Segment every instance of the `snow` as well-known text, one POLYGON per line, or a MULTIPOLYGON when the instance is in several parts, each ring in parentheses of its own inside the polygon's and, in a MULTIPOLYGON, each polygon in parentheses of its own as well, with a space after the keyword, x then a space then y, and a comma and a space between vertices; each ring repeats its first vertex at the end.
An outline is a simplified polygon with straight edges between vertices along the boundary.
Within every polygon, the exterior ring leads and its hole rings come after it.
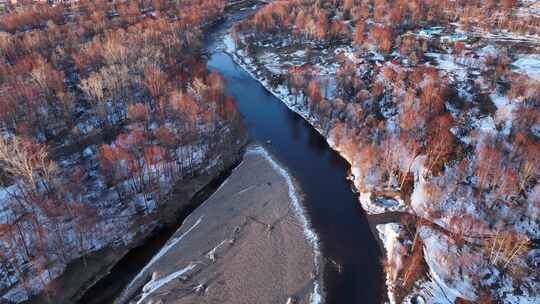
POLYGON ((382 214, 388 212, 405 211, 407 208, 403 200, 398 196, 391 197, 383 196, 377 196, 373 194, 375 193, 371 192, 360 192, 359 200, 363 208, 367 213, 371 215, 378 214, 382 214))
POLYGON ((9 222, 9 217, 11 213, 11 210, 9 206, 10 198, 10 194, 11 194, 15 193, 16 189, 16 185, 13 185, 8 187, 0 188, 0 224, 9 222))
POLYGON ((517 60, 513 62, 513 65, 516 66, 519 71, 524 73, 528 75, 528 76, 537 80, 540 80, 540 54, 519 54, 517 60))
POLYGON ((150 262, 145 265, 145 266, 128 285, 124 290, 129 290, 133 285, 137 281, 144 275, 149 268, 163 256, 172 248, 182 240, 186 236, 200 224, 204 216, 200 216, 197 220, 192 226, 179 236, 168 241, 166 245, 152 258, 150 262))
MULTIPOLYGON (((411 168, 415 181, 411 198, 411 210, 407 209, 400 198, 377 195, 377 184, 373 185, 359 179, 365 175, 376 176, 379 172, 362 173, 358 162, 361 157, 349 151, 344 151, 332 137, 321 130, 318 119, 304 105, 296 103, 293 94, 284 86, 271 87, 254 65, 248 63, 243 57, 248 55, 242 51, 232 48, 227 50, 236 62, 293 111, 299 114, 325 136, 330 146, 344 157, 351 165, 351 178, 359 192, 359 200, 367 214, 379 214, 391 211, 413 212, 422 217, 429 218, 430 207, 443 213, 440 219, 432 219, 433 223, 447 229, 452 216, 468 215, 486 225, 486 214, 470 202, 475 199, 470 185, 460 184, 434 201, 431 192, 435 183, 440 188, 449 187, 456 172, 450 163, 443 177, 426 176, 424 165, 426 157, 422 155, 415 158, 411 168)), ((437 61, 437 68, 450 78, 464 101, 472 104, 475 97, 472 85, 474 80, 482 90, 493 92, 490 96, 496 108, 495 114, 490 116, 476 107, 464 112, 456 108, 451 111, 460 125, 451 131, 463 141, 473 145, 488 134, 509 135, 515 115, 516 102, 503 95, 488 85, 483 73, 490 70, 485 65, 486 57, 499 54, 498 44, 489 44, 463 56, 457 56, 443 52, 425 54, 437 61)), ((463 274, 451 273, 452 259, 461 259, 461 253, 448 237, 427 228, 423 228, 426 261, 429 267, 429 279, 418 283, 414 293, 405 298, 416 303, 452 303, 458 297, 475 300, 477 296, 472 278, 479 265, 472 265, 468 270, 458 265, 463 274)), ((519 59, 514 62, 514 66, 530 75, 540 72, 540 55, 519 55, 519 59)), ((390 226, 376 227, 386 247, 398 246, 399 241, 390 241, 397 238, 398 233, 390 226)), ((518 230, 538 235, 537 226, 527 217, 515 226, 518 230)), ((491 34, 481 33, 479 44, 487 40, 493 42, 494 37, 514 39, 505 33, 491 34)), ((461 31, 456 34, 444 37, 448 41, 467 40, 469 35, 475 35, 461 31)), ((323 74, 331 74, 334 67, 330 62, 325 68, 324 61, 317 64, 321 69, 323 74)), ((424 35, 437 35, 441 33, 434 28, 421 33, 424 35)), ((540 124, 531 127, 535 135, 540 136, 540 124)), ((511 303, 526 303, 528 297, 524 296, 511 303)), ((352 61, 356 60, 355 53, 345 54, 352 61)), ((502 282, 508 284, 508 294, 517 288, 511 288, 511 283, 502 282)), ((499 216, 509 219, 509 210, 499 216)), ((392 274, 387 274, 387 280, 392 279, 392 274)), ((531 210, 527 212, 533 214, 539 210, 531 210)), ((475 46, 467 45, 467 51, 475 46)), ((465 248, 465 253, 469 253, 470 249, 465 248)), ((334 53, 344 51, 337 49, 334 53)), ((524 37, 513 37, 519 40, 524 37)))
POLYGON ((6 201, 9 199, 10 193, 14 193, 15 189, 16 186, 14 185, 7 187, 1 187, 0 190, 0 208, 4 208, 8 206, 6 206, 6 201))
POLYGON ((467 34, 463 32, 457 32, 450 35, 441 37, 441 40, 447 42, 466 41, 468 38, 467 34))
POLYGON ((299 58, 304 58, 306 53, 305 50, 298 50, 296 51, 292 53, 291 52, 291 56, 299 58))
MULTIPOLYGON (((416 212, 423 212, 424 208, 424 204, 428 201, 429 201, 429 196, 428 191, 426 188, 426 181, 422 173, 421 175, 420 173, 419 177, 414 186, 414 189, 410 199, 412 208, 416 212)), ((418 215, 422 216, 422 214, 418 215)))
POLYGON ((196 264, 191 264, 184 268, 174 272, 162 278, 155 280, 153 279, 144 286, 142 290, 143 292, 142 296, 137 302, 137 304, 141 304, 144 300, 154 292, 164 285, 177 278, 192 270, 196 267, 196 264))
POLYGON ((7 293, 2 296, 2 299, 13 302, 18 303, 26 301, 29 299, 28 294, 26 291, 21 288, 16 288, 9 290, 7 293))
POLYGON ((93 155, 95 154, 93 153, 95 153, 91 147, 88 147, 84 149, 83 154, 85 157, 89 157, 93 155))
MULTIPOLYGON (((104 179, 98 171, 98 163, 95 145, 89 146, 80 152, 61 158, 57 163, 66 171, 77 165, 84 170, 84 188, 78 193, 72 193, 69 198, 76 202, 86 202, 97 209, 99 221, 82 239, 77 230, 77 220, 69 219, 63 220, 57 229, 62 231, 61 241, 66 248, 67 255, 66 260, 62 260, 55 256, 49 256, 48 269, 39 270, 39 273, 51 272, 51 276, 36 275, 29 282, 27 288, 23 288, 12 274, 6 277, 2 272, 0 276, 3 284, 0 288, 9 289, 2 297, 18 303, 23 296, 27 297, 36 294, 51 280, 62 274, 68 262, 81 256, 108 246, 121 246, 129 244, 138 236, 149 232, 157 225, 157 221, 150 221, 145 224, 134 227, 130 224, 139 216, 142 209, 147 213, 157 209, 160 194, 169 191, 175 181, 175 177, 164 170, 166 165, 179 169, 200 165, 205 161, 209 151, 209 146, 201 142, 179 147, 177 152, 181 161, 168 163, 162 162, 144 167, 145 178, 153 177, 161 183, 159 194, 155 192, 144 195, 133 190, 134 180, 128 175, 114 187, 108 187, 104 179), (123 192, 125 199, 121 198, 119 192, 123 192)), ((0 224, 12 221, 12 206, 13 202, 10 198, 10 194, 16 193, 17 185, 6 188, 0 188, 0 224)), ((49 219, 38 210, 37 218, 44 229, 53 230, 48 223, 49 219)), ((25 271, 37 273, 36 267, 39 263, 35 259, 25 266, 25 271)), ((221 160, 216 158, 209 161, 209 165, 205 166, 208 171, 219 164, 221 160)), ((8 262, 21 264, 23 260, 22 255, 17 254, 8 262)), ((51 247, 56 240, 54 234, 51 234, 51 240, 47 240, 51 247)), ((29 232, 25 237, 32 238, 29 232)), ((123 163, 119 162, 120 169, 123 163)))
POLYGON ((424 37, 429 39, 433 37, 434 35, 438 35, 442 33, 443 29, 442 27, 429 27, 431 28, 426 28, 419 31, 418 34, 419 36, 424 37))
POLYGON ((493 45, 490 44, 482 48, 477 50, 476 53, 482 57, 492 56, 493 57, 497 56, 499 54, 499 50, 493 45))
MULTIPOLYGON (((266 90, 285 103, 285 105, 308 121, 313 124, 312 118, 307 110, 303 107, 295 103, 295 99, 285 85, 280 85, 275 88, 271 87, 267 80, 257 76, 257 68, 251 64, 250 58, 243 50, 237 49, 232 39, 230 34, 224 36, 224 41, 225 50, 239 66, 243 68, 248 74, 261 83, 266 90)), ((322 134, 322 130, 316 128, 316 129, 322 134)))
POLYGON ((227 242, 231 242, 231 240, 227 239, 221 242, 207 253, 207 256, 210 260, 215 261, 216 257, 216 251, 227 242))
POLYGON ((388 289, 388 297, 391 304, 396 304, 395 288, 396 288, 395 284, 398 274, 402 267, 401 252, 403 245, 399 240, 402 228, 401 224, 395 223, 389 223, 387 224, 380 224, 375 226, 379 234, 379 237, 383 243, 386 253, 388 263, 392 265, 391 270, 386 272, 386 285, 388 289))
POLYGON ((534 124, 531 128, 531 132, 537 137, 540 137, 540 123, 538 123, 534 124))
POLYGON ((482 31, 474 33, 469 33, 471 34, 494 43, 501 42, 507 42, 520 43, 518 42, 536 44, 540 42, 540 37, 536 35, 526 35, 520 34, 503 30, 496 33, 487 33, 482 31))
MULTIPOLYGON (((474 283, 477 278, 486 278, 490 277, 491 268, 486 268, 481 252, 466 245, 459 247, 445 235, 427 226, 421 226, 419 229, 420 236, 424 243, 424 258, 428 267, 427 279, 423 279, 416 284, 412 291, 404 298, 403 303, 454 303, 458 297, 474 301, 477 299, 477 295, 474 283), (470 261, 464 264, 459 261, 466 256, 470 261)), ((504 302, 507 303, 520 303, 518 302, 504 302)), ((483 283, 488 284, 487 280, 483 283)))
MULTIPOLYGON (((350 158, 343 154, 335 144, 330 137, 326 136, 321 128, 319 128, 317 118, 310 114, 307 108, 295 102, 295 98, 285 85, 279 85, 275 88, 271 87, 267 81, 257 76, 257 68, 244 60, 248 57, 243 50, 237 49, 232 41, 230 33, 224 39, 225 51, 230 54, 234 61, 256 80, 260 82, 266 89, 284 103, 290 109, 301 116, 307 121, 321 134, 327 138, 327 141, 332 148, 340 153, 349 163, 353 163, 350 158)), ((365 208, 366 212, 373 214, 378 214, 389 211, 403 211, 407 209, 406 205, 401 198, 397 197, 388 198, 378 197, 374 197, 373 201, 366 199, 360 201, 365 208)), ((344 54, 351 59, 356 58, 353 52, 352 48, 337 48, 335 52, 344 54)), ((320 66, 321 74, 331 75, 335 73, 337 66, 320 66)), ((360 174, 358 167, 353 165, 351 169, 353 176, 359 176, 360 174)), ((297 51, 292 54, 304 55, 303 51, 297 51)), ((301 99, 302 95, 297 98, 301 99)))
POLYGON ((236 49, 236 45, 234 41, 234 40, 230 34, 226 35, 225 35, 223 39, 223 42, 226 50, 234 50, 236 49))
POLYGON ((13 302, 18 303, 26 301, 30 299, 30 294, 31 290, 38 290, 44 288, 43 284, 48 282, 55 278, 61 274, 63 270, 63 265, 56 264, 48 269, 43 269, 40 271, 33 274, 35 275, 27 277, 26 286, 22 286, 18 285, 16 287, 9 290, 0 298, 0 302, 2 302, 2 299, 9 302, 13 302))
POLYGON ((476 292, 473 286, 473 281, 471 277, 467 275, 466 270, 462 269, 461 276, 452 268, 459 267, 448 257, 456 257, 459 255, 457 247, 448 237, 428 227, 422 226, 420 229, 420 235, 424 243, 424 254, 425 260, 428 265, 430 275, 434 282, 444 290, 445 297, 453 303, 457 297, 472 301, 476 300, 477 296, 476 292))
POLYGON ((270 52, 265 52, 265 53, 261 55, 258 59, 263 63, 267 69, 275 75, 283 74, 285 73, 284 69, 282 69, 281 65, 279 62, 279 56, 270 52))
POLYGON ((497 131, 494 120, 492 117, 488 116, 483 118, 482 118, 477 121, 477 127, 481 132, 486 133, 493 133, 493 134, 497 133, 497 131))
POLYGON ((360 61, 355 54, 353 48, 351 47, 342 47, 334 49, 334 53, 335 55, 342 54, 348 58, 350 60, 355 63, 357 63, 360 61))
POLYGON ((512 124, 513 119, 514 120, 514 116, 515 104, 510 101, 508 97, 498 94, 491 94, 490 96, 492 101, 497 108, 495 115, 495 124, 503 124, 503 129, 502 134, 509 135, 511 130, 512 124))
POLYGON ((438 64, 437 67, 442 70, 443 70, 452 75, 456 76, 458 80, 463 81, 467 78, 467 69, 466 67, 456 63, 455 56, 449 54, 431 53, 426 53, 425 55, 432 58, 436 60, 438 64))

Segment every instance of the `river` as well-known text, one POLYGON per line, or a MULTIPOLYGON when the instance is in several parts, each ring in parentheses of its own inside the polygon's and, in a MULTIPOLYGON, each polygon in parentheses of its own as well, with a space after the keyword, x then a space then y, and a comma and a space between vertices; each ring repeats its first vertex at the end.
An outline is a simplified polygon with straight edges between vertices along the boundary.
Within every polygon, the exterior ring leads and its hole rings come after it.
POLYGON ((322 243, 323 256, 336 262, 341 266, 341 272, 329 262, 325 268, 324 283, 327 294, 326 304, 361 303, 381 303, 383 299, 383 273, 381 263, 381 253, 377 241, 370 228, 365 214, 351 188, 350 182, 346 179, 350 166, 339 154, 331 149, 324 138, 300 116, 292 111, 241 68, 223 50, 222 37, 231 24, 229 20, 216 34, 209 46, 209 53, 208 67, 221 73, 226 79, 228 94, 233 96, 248 128, 250 139, 260 143, 270 142, 267 148, 289 171, 299 183, 305 195, 305 206, 309 218, 322 243))
MULTIPOLYGON (((209 69, 219 71, 225 78, 227 86, 227 93, 235 97, 238 109, 242 115, 252 141, 263 143, 271 143, 265 146, 278 161, 286 167, 299 184, 305 195, 304 204, 309 219, 321 242, 322 253, 326 263, 323 281, 326 295, 325 302, 329 304, 372 303, 379 304, 385 299, 384 292, 383 270, 380 261, 382 254, 375 237, 370 229, 366 215, 352 190, 350 182, 346 178, 350 168, 347 162, 336 152, 332 150, 321 135, 301 117, 289 109, 233 61, 230 56, 223 51, 222 38, 232 23, 242 18, 252 10, 248 9, 233 15, 215 29, 206 41, 209 69)), ((106 303, 113 300, 119 291, 144 265, 153 252, 157 252, 164 242, 164 237, 158 237, 159 241, 151 241, 132 252, 113 269, 111 273, 87 292, 81 303, 106 303), (96 293, 102 294, 96 302, 96 293)), ((170 231, 163 233, 170 235, 170 231)))

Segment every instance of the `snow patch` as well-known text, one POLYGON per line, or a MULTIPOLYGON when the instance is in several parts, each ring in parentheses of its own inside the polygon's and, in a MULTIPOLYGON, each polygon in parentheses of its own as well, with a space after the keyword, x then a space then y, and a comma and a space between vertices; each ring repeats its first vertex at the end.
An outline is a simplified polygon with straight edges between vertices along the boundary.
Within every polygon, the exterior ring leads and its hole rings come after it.
POLYGON ((178 243, 201 223, 203 216, 201 216, 189 229, 179 236, 168 241, 166 245, 155 255, 149 263, 144 266, 144 267, 137 275, 128 285, 124 290, 129 290, 133 285, 137 281, 142 277, 151 266, 163 256, 173 247, 178 243))
POLYGON ((196 265, 195 264, 191 264, 185 268, 181 269, 166 276, 160 279, 156 280, 152 280, 145 285, 142 290, 143 294, 141 298, 136 304, 141 304, 144 300, 154 292, 164 285, 173 280, 194 269, 196 265))
POLYGON ((376 214, 380 214, 388 212, 405 211, 407 208, 403 200, 398 196, 389 197, 385 196, 377 196, 372 192, 360 192, 359 200, 363 208, 367 213, 371 215, 376 214))
POLYGON ((402 267, 401 252, 403 245, 399 240, 402 227, 399 223, 389 223, 387 224, 380 224, 375 226, 379 234, 379 237, 383 243, 386 253, 388 263, 392 265, 386 272, 386 285, 388 289, 388 297, 391 304, 395 304, 396 302, 395 287, 396 289, 395 283, 397 279, 397 276, 402 267))
POLYGON ((517 56, 520 58, 513 62, 513 65, 517 67, 518 70, 526 74, 530 77, 535 79, 540 80, 540 55, 536 54, 521 54, 517 56))

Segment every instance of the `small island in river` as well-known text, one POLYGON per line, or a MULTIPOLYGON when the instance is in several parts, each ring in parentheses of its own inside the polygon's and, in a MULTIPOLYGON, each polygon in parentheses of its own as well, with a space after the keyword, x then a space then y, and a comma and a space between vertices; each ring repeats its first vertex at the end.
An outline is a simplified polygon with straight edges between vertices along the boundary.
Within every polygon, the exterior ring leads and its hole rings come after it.
POLYGON ((286 171, 261 146, 248 149, 241 163, 217 191, 188 217, 180 228, 160 251, 143 269, 127 287, 117 302, 122 303, 313 303, 319 303, 321 295, 318 240, 310 228, 301 206, 298 188, 286 171))

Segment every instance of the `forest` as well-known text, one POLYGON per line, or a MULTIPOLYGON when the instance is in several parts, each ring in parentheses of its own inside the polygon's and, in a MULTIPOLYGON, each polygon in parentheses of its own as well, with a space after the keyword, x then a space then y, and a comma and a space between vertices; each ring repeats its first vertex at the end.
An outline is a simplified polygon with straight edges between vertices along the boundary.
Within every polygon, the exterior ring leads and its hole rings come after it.
POLYGON ((83 1, 51 5, 27 0, 7 6, 0 18, 0 292, 5 300, 20 302, 43 290, 54 296, 54 279, 60 275, 67 264, 77 258, 106 247, 131 244, 138 234, 151 232, 158 223, 160 206, 171 197, 177 184, 185 184, 207 170, 220 170, 229 165, 227 155, 232 154, 242 140, 244 132, 233 98, 224 94, 224 79, 218 74, 209 72, 201 56, 202 40, 207 29, 220 20, 226 5, 225 0, 139 1, 83 1))
POLYGON ((397 236, 384 261, 390 301, 394 303, 418 303, 418 293, 428 303, 446 300, 457 303, 515 303, 513 297, 530 300, 538 296, 538 253, 534 245, 540 234, 540 80, 533 61, 538 51, 540 20, 534 1, 397 1, 375 0, 313 1, 285 0, 271 2, 249 18, 236 24, 230 36, 234 44, 229 50, 239 62, 292 109, 307 119, 352 166, 351 178, 360 195, 360 202, 368 213, 400 212, 402 221, 391 227, 397 236), (440 287, 446 295, 429 294, 430 286, 440 287), (529 60, 520 70, 519 62, 529 60))
POLYGON ((240 1, 216 0, 124 0, 34 1, 0 1, 0 301, 23 302, 43 293, 52 303, 60 289, 54 284, 70 264, 102 250, 134 246, 160 226, 179 196, 192 196, 187 189, 232 167, 247 141, 247 131, 233 97, 226 93, 225 77, 207 68, 205 44, 213 27, 224 21, 229 11, 249 11, 224 35, 224 51, 284 104, 309 122, 350 165, 349 178, 368 219, 378 217, 381 222, 371 223, 384 251, 383 265, 389 303, 536 303, 540 297, 540 249, 540 3, 530 0, 302 0, 246 1, 246 8, 233 7, 240 1))

